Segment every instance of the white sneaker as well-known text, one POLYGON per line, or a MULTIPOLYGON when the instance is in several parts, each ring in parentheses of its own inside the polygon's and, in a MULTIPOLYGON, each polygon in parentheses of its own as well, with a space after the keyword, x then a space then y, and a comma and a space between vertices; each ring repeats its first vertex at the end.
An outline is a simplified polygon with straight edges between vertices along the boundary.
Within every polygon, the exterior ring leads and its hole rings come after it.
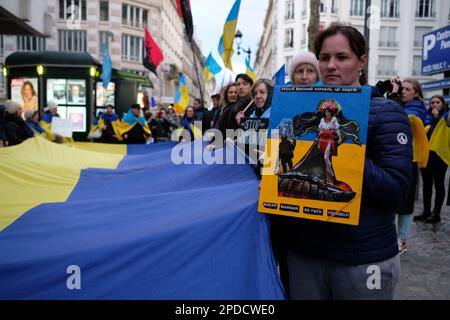
POLYGON ((400 255, 406 252, 407 252, 407 247, 406 242, 400 239, 398 239, 398 243, 399 253, 400 255))

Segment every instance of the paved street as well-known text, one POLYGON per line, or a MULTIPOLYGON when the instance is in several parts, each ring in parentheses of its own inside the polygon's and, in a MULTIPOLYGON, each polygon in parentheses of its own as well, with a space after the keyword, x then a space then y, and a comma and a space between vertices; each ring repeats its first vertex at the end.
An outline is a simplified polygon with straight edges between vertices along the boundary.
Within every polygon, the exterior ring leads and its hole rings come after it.
MULTIPOLYGON (((429 300, 450 299, 450 206, 446 206, 447 194, 441 215, 442 221, 438 227, 422 223, 413 223, 407 243, 408 247, 408 251, 401 255, 401 278, 396 290, 396 299, 422 299, 429 300)), ((420 195, 415 205, 415 215, 421 213, 423 209, 422 194, 422 190, 420 185, 420 195)), ((447 190, 450 170, 447 170, 446 188, 447 190)))

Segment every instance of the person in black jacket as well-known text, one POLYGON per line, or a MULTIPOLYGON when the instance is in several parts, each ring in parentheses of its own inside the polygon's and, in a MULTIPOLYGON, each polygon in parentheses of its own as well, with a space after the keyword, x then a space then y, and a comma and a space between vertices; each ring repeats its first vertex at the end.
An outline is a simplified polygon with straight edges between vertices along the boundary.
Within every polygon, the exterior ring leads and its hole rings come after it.
MULTIPOLYGON (((222 143, 226 138, 226 129, 231 129, 227 126, 228 124, 228 120, 230 113, 233 109, 237 101, 238 97, 237 92, 237 88, 235 83, 231 83, 225 87, 224 92, 224 105, 221 110, 219 118, 215 125, 215 129, 221 130, 222 136, 222 143)), ((216 144, 218 141, 216 136, 216 138, 216 144)))
POLYGON ((21 116, 22 114, 22 107, 17 103, 8 99, 5 104, 5 109, 6 113, 4 118, 5 120, 5 129, 6 137, 9 146, 17 145, 30 138, 34 135, 32 131, 25 122, 21 116))
POLYGON ((214 127, 219 118, 222 106, 219 105, 220 99, 220 94, 215 94, 211 96, 212 104, 213 102, 213 107, 211 111, 211 128, 215 128, 214 127))
POLYGON ((198 120, 202 122, 202 133, 204 133, 209 129, 211 128, 211 115, 209 110, 202 105, 202 101, 198 98, 194 100, 193 107, 195 113, 198 120))
MULTIPOLYGON (((289 299, 393 299, 394 290, 399 278, 400 265, 394 216, 395 209, 405 200, 412 182, 412 157, 411 132, 408 118, 399 103, 377 96, 376 91, 372 90, 363 181, 363 186, 359 225, 355 226, 294 218, 287 218, 285 224, 285 240, 288 247, 287 257, 289 276, 289 299), (378 279, 375 283, 371 280, 374 273, 378 279)), ((365 84, 363 71, 368 62, 367 45, 363 36, 356 28, 339 24, 333 24, 315 37, 315 54, 318 59, 323 83, 327 85, 341 85, 358 86, 365 84)))
POLYGON ((237 121, 236 117, 238 113, 245 110, 244 114, 247 118, 254 112, 255 108, 251 95, 251 89, 253 85, 253 80, 246 74, 238 74, 235 78, 238 97, 238 100, 234 107, 230 112, 227 121, 227 129, 231 129, 235 130, 239 128, 239 125, 237 121))

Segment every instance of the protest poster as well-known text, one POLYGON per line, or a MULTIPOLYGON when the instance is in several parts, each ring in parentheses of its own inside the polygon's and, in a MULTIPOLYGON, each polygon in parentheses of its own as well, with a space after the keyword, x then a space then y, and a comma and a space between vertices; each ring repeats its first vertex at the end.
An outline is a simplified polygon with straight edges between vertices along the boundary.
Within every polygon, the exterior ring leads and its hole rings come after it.
POLYGON ((72 138, 73 128, 73 123, 71 119, 66 119, 57 117, 53 117, 52 119, 51 126, 51 130, 53 134, 59 135, 63 137, 70 138, 72 138))
POLYGON ((269 118, 253 118, 249 117, 247 118, 242 118, 240 123, 240 127, 237 131, 237 135, 236 142, 238 147, 246 153, 249 157, 251 163, 257 163, 259 159, 264 152, 266 143, 267 132, 269 125, 269 118))
POLYGON ((305 87, 283 86, 275 88, 265 155, 263 173, 258 208, 260 212, 345 224, 358 225, 361 202, 363 178, 371 87, 305 87))

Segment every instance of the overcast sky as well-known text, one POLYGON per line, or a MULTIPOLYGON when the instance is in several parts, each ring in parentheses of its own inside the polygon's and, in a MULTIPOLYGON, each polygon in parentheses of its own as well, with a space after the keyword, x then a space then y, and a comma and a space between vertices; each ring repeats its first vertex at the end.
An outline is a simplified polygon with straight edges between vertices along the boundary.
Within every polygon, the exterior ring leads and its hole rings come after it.
MULTIPOLYGON (((218 54, 218 45, 220 37, 223 32, 223 26, 235 0, 190 0, 194 26, 195 37, 200 43, 201 50, 206 58, 212 50, 216 61, 223 67, 223 62, 218 54)), ((250 58, 252 67, 255 60, 255 55, 258 48, 257 46, 263 31, 263 24, 268 3, 268 0, 242 0, 239 13, 237 27, 243 34, 241 45, 246 50, 250 47, 252 53, 250 58)), ((236 42, 235 40, 235 51, 232 61, 234 73, 222 70, 216 77, 216 87, 219 88, 223 77, 225 77, 225 83, 229 81, 231 74, 233 79, 236 74, 241 72, 245 72, 245 62, 246 54, 237 55, 236 42)))

